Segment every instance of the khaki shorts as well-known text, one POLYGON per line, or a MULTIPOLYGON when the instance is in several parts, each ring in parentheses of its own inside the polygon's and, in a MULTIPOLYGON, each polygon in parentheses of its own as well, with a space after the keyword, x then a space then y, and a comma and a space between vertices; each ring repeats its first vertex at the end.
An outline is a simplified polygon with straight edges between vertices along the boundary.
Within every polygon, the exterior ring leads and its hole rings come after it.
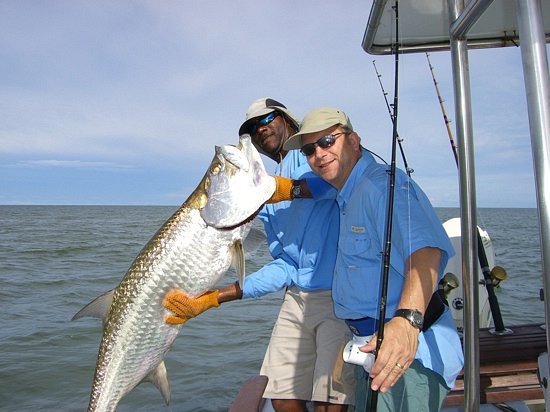
POLYGON ((354 404, 355 396, 355 381, 353 365, 341 362, 343 345, 350 339, 350 332, 345 322, 335 317, 330 291, 302 292, 293 287, 287 290, 261 369, 261 374, 268 376, 269 380, 263 397, 274 399, 297 399, 344 404, 354 404))

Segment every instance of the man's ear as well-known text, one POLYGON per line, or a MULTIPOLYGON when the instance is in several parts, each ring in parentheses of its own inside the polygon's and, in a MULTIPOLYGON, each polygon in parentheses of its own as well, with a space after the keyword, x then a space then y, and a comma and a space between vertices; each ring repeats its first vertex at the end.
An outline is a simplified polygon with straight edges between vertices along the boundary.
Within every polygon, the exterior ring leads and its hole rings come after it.
POLYGON ((350 135, 351 140, 353 149, 356 151, 360 151, 361 143, 361 139, 359 135, 355 132, 351 132, 350 135))

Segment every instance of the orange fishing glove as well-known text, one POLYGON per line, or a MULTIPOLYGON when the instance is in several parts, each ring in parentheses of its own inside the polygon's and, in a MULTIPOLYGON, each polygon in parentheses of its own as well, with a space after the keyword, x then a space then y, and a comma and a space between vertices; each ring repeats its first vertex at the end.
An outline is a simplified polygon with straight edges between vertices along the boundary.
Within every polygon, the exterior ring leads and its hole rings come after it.
POLYGON ((289 200, 293 200, 292 193, 292 189, 293 181, 294 180, 278 176, 272 176, 275 180, 276 184, 276 188, 272 196, 266 203, 276 203, 282 201, 289 200))
POLYGON ((176 315, 169 315, 165 317, 165 322, 172 325, 185 323, 187 320, 192 318, 213 307, 219 307, 218 298, 219 290, 208 291, 200 296, 195 298, 177 289, 173 289, 166 294, 163 304, 168 310, 172 311, 176 315))

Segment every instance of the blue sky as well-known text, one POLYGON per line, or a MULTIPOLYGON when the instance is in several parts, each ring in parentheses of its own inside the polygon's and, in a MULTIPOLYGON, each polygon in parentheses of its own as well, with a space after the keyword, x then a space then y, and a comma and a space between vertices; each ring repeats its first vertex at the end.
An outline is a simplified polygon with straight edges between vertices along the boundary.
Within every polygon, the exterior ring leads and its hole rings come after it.
MULTIPOLYGON (((160 1, 2 0, 0 8, 0 204, 65 204, 180 205, 196 186, 213 157, 214 145, 237 143, 237 130, 252 99, 268 96, 282 101, 300 118, 312 108, 326 105, 337 106, 348 113, 365 146, 390 159, 391 125, 386 104, 372 63, 374 59, 390 102, 393 95, 393 56, 368 56, 361 47, 371 1, 258 1, 170 0, 160 1)), ((528 123, 519 48, 470 52, 475 137, 478 205, 484 207, 536 207, 528 123)), ((415 170, 413 177, 420 183, 435 206, 458 206, 457 171, 425 54, 403 55, 400 61, 399 130, 409 165, 415 170)), ((449 52, 430 54, 450 122, 454 121, 449 52)), ((273 172, 275 164, 266 160, 267 170, 273 172)))

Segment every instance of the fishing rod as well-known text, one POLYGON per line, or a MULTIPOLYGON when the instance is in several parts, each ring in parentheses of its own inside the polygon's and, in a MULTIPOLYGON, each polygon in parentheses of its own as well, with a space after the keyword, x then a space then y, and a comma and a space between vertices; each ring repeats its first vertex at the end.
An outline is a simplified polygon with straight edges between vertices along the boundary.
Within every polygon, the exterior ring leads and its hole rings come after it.
MULTIPOLYGON (((378 72, 375 60, 372 61, 378 80, 378 81, 382 91, 386 105, 390 118, 393 123, 394 119, 394 115, 392 112, 391 107, 388 101, 387 97, 388 93, 385 90, 381 80, 382 75, 378 72)), ((397 134, 397 139, 399 146, 405 169, 408 176, 410 177, 414 170, 415 169, 409 168, 403 148, 402 143, 403 139, 397 134)))
MULTIPOLYGON (((507 275, 505 270, 499 266, 495 266, 494 270, 490 270, 488 261, 479 228, 477 228, 477 243, 478 259, 481 267, 488 296, 489 303, 494 325, 494 330, 496 334, 507 334, 511 332, 509 329, 505 328, 497 297, 495 293, 493 280, 501 281, 505 279, 507 275)), ((450 126, 450 122, 447 117, 443 99, 442 99, 431 62, 428 53, 426 53, 428 63, 440 105, 456 164, 458 169, 459 165, 457 147, 454 141, 450 126)))
MULTIPOLYGON (((399 25, 398 0, 395 0, 395 4, 393 7, 395 14, 395 32, 396 36, 394 65, 395 63, 393 110, 393 114, 391 117, 393 125, 391 157, 389 172, 388 198, 385 233, 385 241, 383 255, 383 265, 381 275, 381 283, 379 305, 377 336, 376 349, 374 354, 376 359, 384 338, 384 321, 386 317, 387 298, 390 267, 391 247, 393 215, 396 169, 396 156, 398 135, 397 130, 398 105, 399 41, 399 25)), ((378 391, 372 390, 370 383, 370 379, 367 379, 367 398, 371 412, 376 412, 378 399, 378 391)))
POLYGON ((438 99, 444 120, 448 135, 455 161, 458 169, 459 163, 457 149, 457 147, 454 141, 450 126, 450 122, 448 119, 444 105, 444 101, 441 96, 437 81, 434 74, 433 67, 429 58, 429 54, 427 52, 426 55, 434 84, 438 98, 438 99))

